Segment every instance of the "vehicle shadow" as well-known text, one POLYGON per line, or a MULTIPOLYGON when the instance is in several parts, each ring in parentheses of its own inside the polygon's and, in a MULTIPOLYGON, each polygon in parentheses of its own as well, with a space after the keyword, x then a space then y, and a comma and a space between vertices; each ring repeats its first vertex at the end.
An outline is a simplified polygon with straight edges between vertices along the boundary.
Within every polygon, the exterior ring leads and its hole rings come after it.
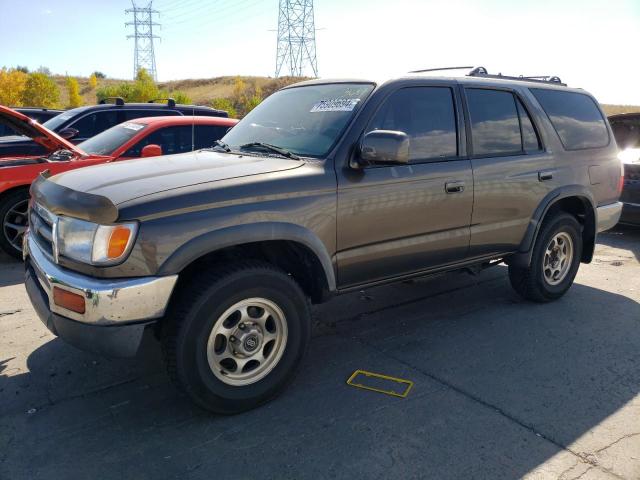
POLYGON ((640 261, 640 226, 625 225, 619 224, 613 229, 602 233, 598 235, 598 243, 606 245, 610 247, 624 249, 628 250, 634 254, 636 260, 640 261))
POLYGON ((18 284, 24 282, 24 267, 23 262, 17 260, 5 254, 4 252, 0 251, 0 287, 18 284))
POLYGON ((494 276, 481 275, 473 287, 452 287, 433 294, 439 280, 389 286, 343 296, 315 310, 315 335, 300 374, 281 397, 261 408, 232 417, 208 415, 172 388, 157 364, 157 351, 151 341, 137 360, 107 361, 78 351, 56 340, 48 342, 27 357, 28 374, 0 373, 0 389, 13 395, 26 384, 48 390, 41 410, 26 415, 30 401, 13 402, 0 418, 0 430, 11 431, 11 448, 0 463, 0 477, 15 478, 127 478, 305 478, 520 478, 604 421, 640 393, 640 328, 640 304, 626 297, 578 284, 560 301, 543 305, 521 301, 510 290, 501 267, 494 276), (349 387, 344 382, 356 368, 408 378, 416 384, 407 399, 400 399, 349 387), (69 380, 65 369, 76 369, 87 367, 75 380, 69 380), (399 292, 409 290, 416 294, 398 301, 399 292), (57 377, 48 377, 54 365, 57 377))

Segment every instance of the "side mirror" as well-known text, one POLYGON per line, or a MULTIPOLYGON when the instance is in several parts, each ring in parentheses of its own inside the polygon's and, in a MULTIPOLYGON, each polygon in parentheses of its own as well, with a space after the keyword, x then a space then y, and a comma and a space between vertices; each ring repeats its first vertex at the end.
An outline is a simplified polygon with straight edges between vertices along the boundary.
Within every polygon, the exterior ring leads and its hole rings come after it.
POLYGON ((360 152, 359 159, 364 163, 377 164, 375 163, 407 164, 409 161, 409 154, 410 140, 407 134, 401 131, 379 130, 375 130, 365 134, 360 147, 360 152))
POLYGON ((70 128, 64 128, 57 134, 61 137, 66 140, 70 140, 78 136, 79 134, 79 130, 72 128, 68 127, 70 128))
POLYGON ((141 156, 142 158, 149 157, 161 156, 163 154, 161 146, 156 144, 149 144, 142 148, 141 152, 141 156))

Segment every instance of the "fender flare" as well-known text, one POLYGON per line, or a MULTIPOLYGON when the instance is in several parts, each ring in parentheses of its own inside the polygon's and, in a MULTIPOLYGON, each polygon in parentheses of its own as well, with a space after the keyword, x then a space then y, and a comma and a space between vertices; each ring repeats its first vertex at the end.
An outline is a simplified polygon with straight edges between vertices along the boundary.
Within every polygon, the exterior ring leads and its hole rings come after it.
POLYGON ((596 233, 596 220, 597 216, 596 203, 591 192, 585 186, 579 185, 566 185, 558 188, 548 193, 540 203, 534 212, 531 218, 523 239, 517 253, 513 255, 509 263, 515 265, 525 267, 530 265, 534 245, 542 224, 546 216, 553 206, 563 199, 573 197, 580 199, 584 204, 586 212, 591 212, 591 221, 586 222, 584 228, 583 237, 586 235, 588 239, 593 239, 593 241, 584 244, 583 247, 582 261, 588 263, 591 261, 595 244, 596 233))
POLYGON ((282 222, 260 222, 262 223, 246 224, 223 228, 206 233, 192 239, 181 246, 168 257, 159 268, 158 275, 168 275, 178 273, 194 261, 205 255, 231 246, 266 241, 291 241, 301 244, 309 249, 319 261, 323 269, 329 291, 336 291, 335 273, 331 259, 322 241, 312 232, 308 229, 299 225, 282 222))

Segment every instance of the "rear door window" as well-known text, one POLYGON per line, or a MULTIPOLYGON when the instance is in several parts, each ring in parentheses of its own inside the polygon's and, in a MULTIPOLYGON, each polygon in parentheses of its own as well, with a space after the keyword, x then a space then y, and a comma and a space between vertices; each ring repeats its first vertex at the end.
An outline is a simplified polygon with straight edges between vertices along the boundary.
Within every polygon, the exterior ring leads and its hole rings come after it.
POLYGON ((596 103, 590 96, 580 93, 546 89, 531 89, 531 91, 547 114, 563 145, 566 150, 575 150, 595 148, 600 148, 608 145, 610 140, 608 131, 603 117, 596 103))
POLYGON ((195 149, 199 149, 211 147, 215 144, 215 141, 222 138, 226 133, 229 127, 224 126, 206 125, 200 125, 195 127, 194 143, 195 149))
POLYGON ((511 92, 506 91, 483 89, 466 89, 466 94, 471 124, 473 151, 475 156, 505 155, 522 153, 522 142, 518 112, 514 96, 511 92))
POLYGON ((374 116, 368 130, 391 130, 405 132, 410 137, 410 161, 415 162, 437 161, 457 156, 457 130, 453 94, 450 87, 407 87, 399 90, 391 94, 374 116))
POLYGON ((521 99, 516 99, 518 113, 520 118, 520 122, 522 134, 522 142, 523 150, 528 153, 542 150, 541 149, 541 143, 534 125, 526 109, 520 100, 521 99))
POLYGON ((135 158, 140 157, 142 149, 147 145, 154 144, 161 146, 163 155, 168 155, 192 151, 192 126, 172 126, 159 129, 151 133, 146 137, 141 140, 121 156, 127 158, 135 158))

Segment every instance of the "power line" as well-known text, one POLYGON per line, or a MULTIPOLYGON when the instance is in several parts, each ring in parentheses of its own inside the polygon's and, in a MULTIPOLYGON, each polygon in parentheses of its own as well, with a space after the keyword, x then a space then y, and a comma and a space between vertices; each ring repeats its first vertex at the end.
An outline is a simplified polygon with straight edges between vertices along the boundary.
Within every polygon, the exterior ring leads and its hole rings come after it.
MULTIPOLYGON (((188 28, 192 33, 200 31, 206 26, 215 31, 218 25, 214 22, 223 20, 227 24, 229 19, 236 17, 239 14, 263 2, 263 0, 240 0, 232 5, 225 5, 210 11, 204 10, 196 13, 198 18, 194 23, 194 17, 188 18, 172 23, 164 32, 171 32, 178 31, 184 28, 188 28), (215 12, 215 16, 209 16, 215 12)), ((255 17, 255 15, 242 15, 245 20, 255 17)))
POLYGON ((277 49, 276 68, 275 76, 279 77, 283 68, 289 68, 289 76, 304 76, 305 70, 310 69, 314 77, 318 77, 316 50, 314 12, 313 0, 279 0, 279 7, 277 49))
POLYGON ((153 0, 150 0, 146 7, 140 7, 136 6, 135 1, 131 0, 133 8, 125 10, 126 15, 133 13, 133 22, 126 22, 125 27, 134 26, 134 35, 127 35, 127 38, 134 38, 134 77, 135 79, 141 69, 145 69, 151 76, 155 80, 157 80, 157 74, 154 47, 154 39, 161 38, 153 34, 153 28, 161 25, 153 21, 153 15, 160 13, 153 9, 153 0))

